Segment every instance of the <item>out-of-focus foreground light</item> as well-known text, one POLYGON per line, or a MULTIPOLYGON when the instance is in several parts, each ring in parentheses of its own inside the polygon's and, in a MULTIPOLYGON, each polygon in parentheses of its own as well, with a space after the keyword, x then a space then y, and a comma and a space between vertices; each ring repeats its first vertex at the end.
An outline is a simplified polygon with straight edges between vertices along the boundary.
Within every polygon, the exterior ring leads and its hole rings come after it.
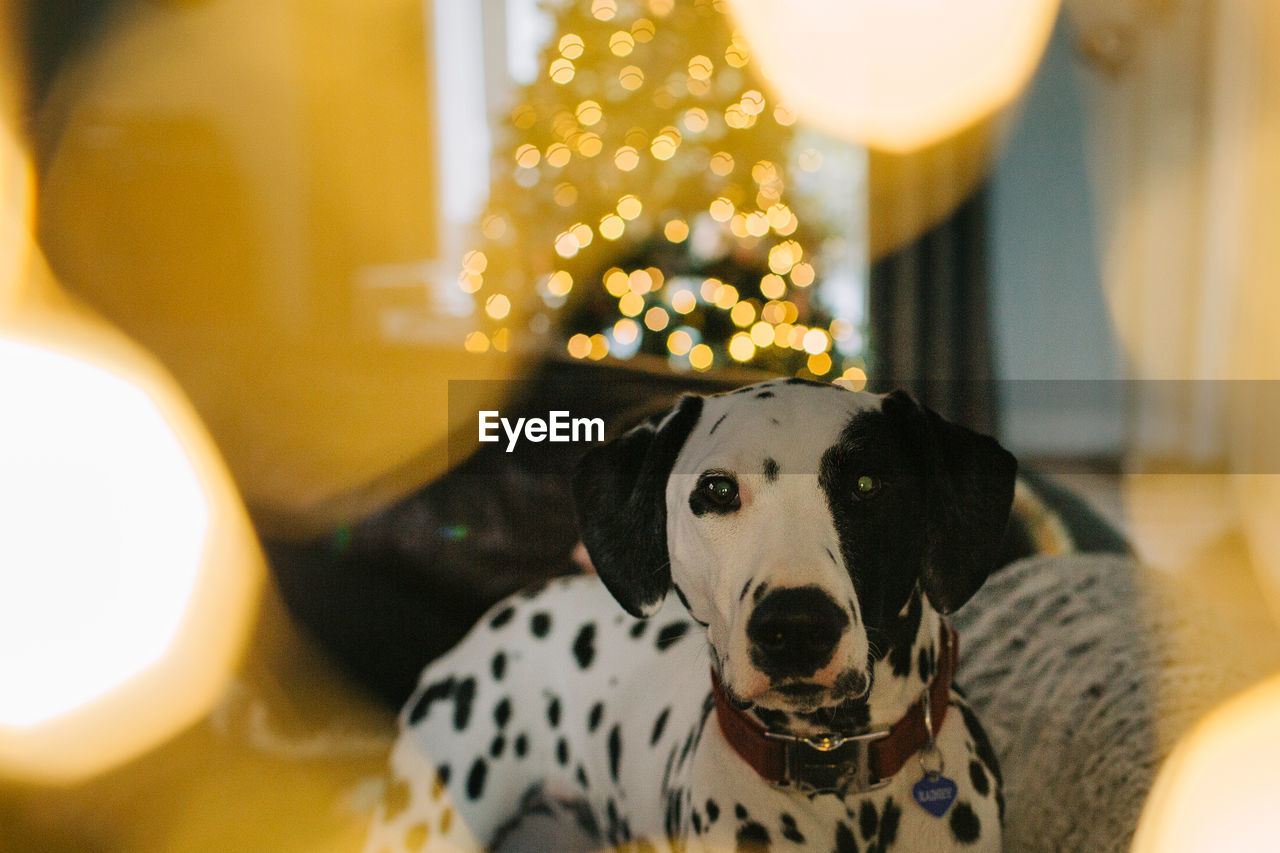
POLYGON ((54 782, 73 782, 133 758, 203 716, 222 693, 251 627, 263 570, 261 554, 229 475, 186 397, 154 359, 112 328, 60 294, 30 239, 31 181, 26 161, 9 128, 0 121, 0 245, 12 250, 0 254, 0 775, 54 782))
POLYGON ((956 133, 1009 103, 1028 81, 1046 45, 1060 3, 1056 0, 810 0, 801 4, 782 0, 730 0, 729 6, 760 68, 781 95, 807 123, 833 134, 879 149, 901 152, 917 149, 956 133))
POLYGON ((1229 850, 1235 853, 1271 853, 1280 841, 1280 810, 1276 810, 1275 774, 1280 762, 1280 677, 1274 677, 1214 711, 1187 736, 1165 763, 1145 806, 1132 848, 1133 853, 1180 853, 1184 851, 1229 850))
POLYGON ((52 719, 115 687, 159 659, 175 634, 190 598, 208 526, 208 506, 188 458, 153 402, 136 387, 98 367, 43 348, 0 338, 0 400, 8 414, 0 422, 0 567, 0 653, 0 727, 24 728, 52 719))

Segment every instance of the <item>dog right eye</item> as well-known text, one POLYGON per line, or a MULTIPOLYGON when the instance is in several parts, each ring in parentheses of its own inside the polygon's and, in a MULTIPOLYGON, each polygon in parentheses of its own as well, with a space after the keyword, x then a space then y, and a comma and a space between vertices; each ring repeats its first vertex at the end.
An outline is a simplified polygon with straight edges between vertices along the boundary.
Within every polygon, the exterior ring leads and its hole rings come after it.
POLYGON ((717 507, 726 508, 737 508, 739 501, 738 485, 733 478, 726 476, 710 476, 704 478, 700 484, 700 489, 707 499, 717 507))

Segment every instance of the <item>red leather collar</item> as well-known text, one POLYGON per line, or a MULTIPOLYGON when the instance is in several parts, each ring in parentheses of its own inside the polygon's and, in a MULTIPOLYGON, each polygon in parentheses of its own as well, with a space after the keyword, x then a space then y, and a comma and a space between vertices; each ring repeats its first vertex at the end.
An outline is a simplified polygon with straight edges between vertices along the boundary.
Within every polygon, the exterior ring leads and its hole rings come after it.
POLYGON ((756 720, 732 705, 716 673, 712 670, 712 689, 718 722, 726 739, 738 754, 763 778, 775 786, 791 787, 806 793, 854 793, 873 789, 886 783, 941 730, 949 705, 950 687, 958 662, 958 637, 944 620, 941 625, 937 672, 928 690, 932 734, 928 731, 923 697, 911 706, 906 715, 886 730, 848 735, 833 733, 801 738, 769 732, 756 720))

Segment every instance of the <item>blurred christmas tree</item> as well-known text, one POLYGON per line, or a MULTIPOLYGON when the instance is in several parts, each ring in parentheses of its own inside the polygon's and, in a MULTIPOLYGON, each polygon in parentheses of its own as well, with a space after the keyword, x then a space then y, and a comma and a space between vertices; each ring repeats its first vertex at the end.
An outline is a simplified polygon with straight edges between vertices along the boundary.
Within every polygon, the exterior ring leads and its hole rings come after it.
POLYGON ((818 232, 788 194, 787 160, 792 148, 794 115, 785 104, 772 103, 752 71, 747 49, 718 0, 576 0, 549 5, 556 32, 541 56, 543 73, 520 93, 497 158, 489 208, 481 224, 482 244, 464 258, 460 285, 483 305, 493 325, 468 337, 469 350, 507 346, 508 331, 500 326, 509 313, 532 317, 534 331, 554 330, 572 357, 597 359, 646 353, 701 370, 738 362, 775 373, 837 377, 845 365, 833 362, 833 340, 851 332, 850 323, 828 316, 811 297, 819 272, 815 267, 818 232), (524 299, 534 303, 515 313, 511 305, 524 299))

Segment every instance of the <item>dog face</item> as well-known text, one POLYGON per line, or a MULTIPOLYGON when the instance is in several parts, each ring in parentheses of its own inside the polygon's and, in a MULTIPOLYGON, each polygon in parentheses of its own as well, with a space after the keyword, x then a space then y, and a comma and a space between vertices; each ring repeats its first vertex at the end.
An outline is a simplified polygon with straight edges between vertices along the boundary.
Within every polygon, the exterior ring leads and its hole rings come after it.
POLYGON ((976 591, 994 564, 1012 501, 1015 462, 994 440, 947 422, 899 392, 882 397, 799 380, 778 380, 707 398, 685 397, 668 413, 587 454, 574 479, 583 540, 604 583, 629 613, 648 616, 673 588, 696 620, 705 625, 720 678, 731 696, 766 709, 811 711, 861 696, 870 689, 872 663, 890 652, 887 626, 919 590, 941 613, 953 611, 976 591))

